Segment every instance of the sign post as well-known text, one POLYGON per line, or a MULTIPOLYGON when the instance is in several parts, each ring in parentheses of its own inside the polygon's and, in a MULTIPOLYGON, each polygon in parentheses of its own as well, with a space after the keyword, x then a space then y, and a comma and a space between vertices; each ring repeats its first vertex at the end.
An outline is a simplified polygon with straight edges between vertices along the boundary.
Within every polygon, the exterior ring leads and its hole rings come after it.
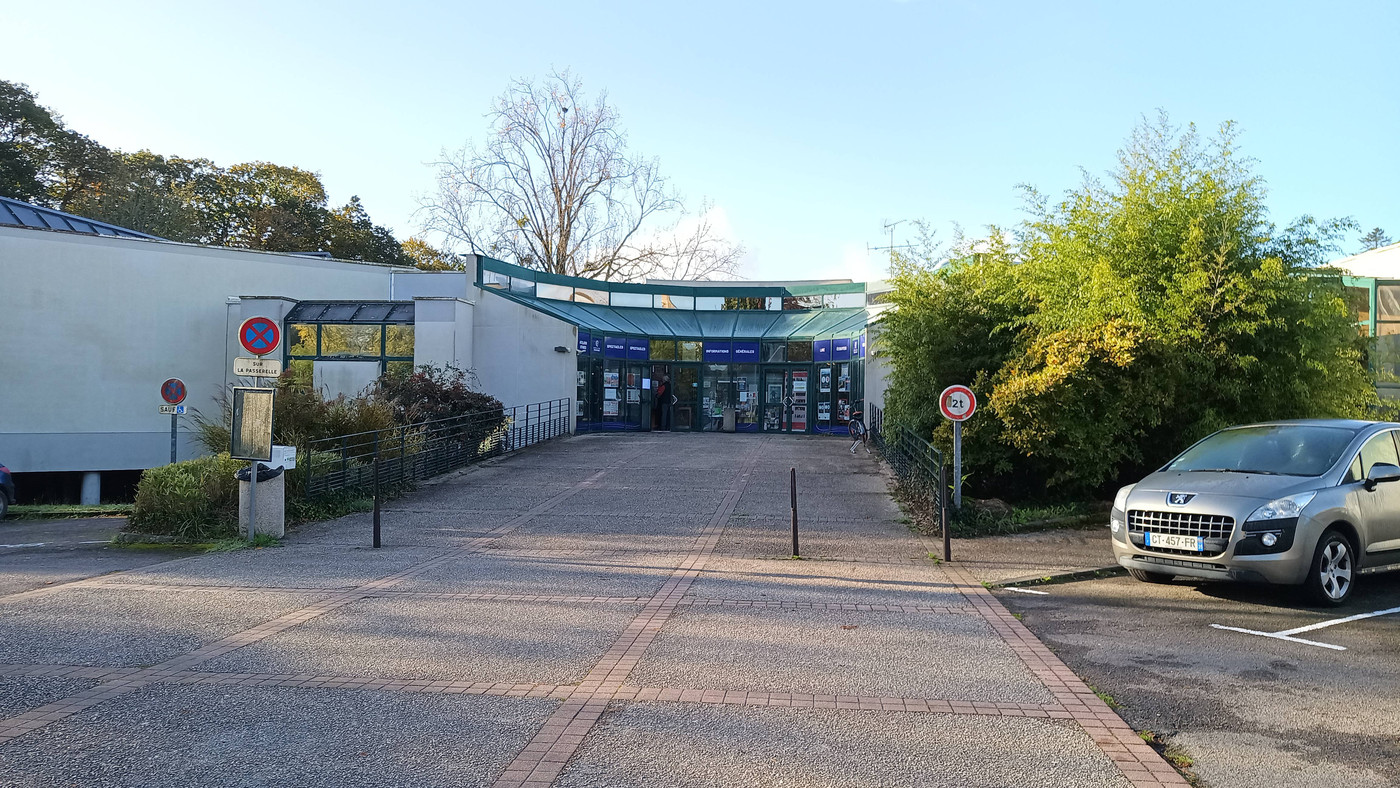
POLYGON ((256 490, 259 461, 270 462, 272 457, 273 411, 275 389, 260 389, 260 378, 266 376, 274 364, 280 374, 280 362, 273 360, 264 361, 261 357, 273 353, 280 346, 280 329, 276 321, 265 317, 251 317, 242 322, 238 330, 238 342, 248 352, 259 358, 253 359, 238 358, 235 362, 235 374, 239 373, 241 365, 254 377, 258 385, 251 388, 237 387, 233 389, 233 420, 231 434, 231 458, 250 460, 249 512, 248 541, 252 541, 256 534, 256 490), (253 370, 247 369, 248 362, 252 362, 253 370))
POLYGON ((975 395, 968 387, 961 385, 953 385, 945 389, 940 396, 939 401, 941 413, 953 423, 954 439, 953 462, 953 508, 961 510, 961 484, 962 480, 961 467, 961 424, 975 413, 977 405, 975 395))
POLYGON ((187 397, 187 389, 182 380, 175 378, 165 380, 161 387, 161 396, 168 405, 161 408, 162 413, 168 412, 171 417, 170 463, 174 464, 177 460, 177 446, 178 416, 184 412, 184 406, 179 404, 187 397))

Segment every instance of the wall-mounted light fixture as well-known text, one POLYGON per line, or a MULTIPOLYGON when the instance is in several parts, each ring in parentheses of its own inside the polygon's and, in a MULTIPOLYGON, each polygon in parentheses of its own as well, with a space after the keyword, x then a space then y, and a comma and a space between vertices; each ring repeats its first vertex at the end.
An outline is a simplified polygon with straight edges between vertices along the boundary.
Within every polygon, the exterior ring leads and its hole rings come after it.
POLYGON ((554 351, 560 353, 567 353, 569 349, 565 346, 555 346, 554 351))

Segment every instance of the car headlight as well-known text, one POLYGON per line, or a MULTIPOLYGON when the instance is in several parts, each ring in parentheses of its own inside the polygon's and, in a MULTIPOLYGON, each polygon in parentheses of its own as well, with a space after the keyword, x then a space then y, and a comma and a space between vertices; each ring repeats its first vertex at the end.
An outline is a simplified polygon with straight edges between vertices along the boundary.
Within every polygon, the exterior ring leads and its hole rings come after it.
POLYGON ((1249 516, 1248 520, 1253 521, 1297 518, 1310 501, 1315 497, 1317 491, 1309 491, 1274 500, 1258 508, 1249 516))
POLYGON ((1112 533, 1117 534, 1124 526, 1127 499, 1135 485, 1130 485, 1124 487, 1119 490, 1115 498, 1110 516, 1110 527, 1112 533))
POLYGON ((1114 500, 1113 508, 1120 512, 1125 512, 1127 499, 1135 485, 1128 485, 1119 490, 1114 500))

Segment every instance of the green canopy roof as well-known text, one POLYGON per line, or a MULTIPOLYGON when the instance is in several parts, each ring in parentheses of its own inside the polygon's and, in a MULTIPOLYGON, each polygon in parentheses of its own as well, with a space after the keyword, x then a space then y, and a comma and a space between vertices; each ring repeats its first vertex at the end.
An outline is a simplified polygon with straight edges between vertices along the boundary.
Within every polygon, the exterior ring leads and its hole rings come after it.
POLYGON ((773 340, 810 339, 858 334, 868 322, 868 311, 862 307, 774 311, 752 310, 706 311, 603 306, 592 304, 530 297, 505 290, 482 287, 483 292, 511 300, 574 325, 583 330, 608 334, 627 334, 661 338, 692 339, 726 339, 733 338, 773 340))

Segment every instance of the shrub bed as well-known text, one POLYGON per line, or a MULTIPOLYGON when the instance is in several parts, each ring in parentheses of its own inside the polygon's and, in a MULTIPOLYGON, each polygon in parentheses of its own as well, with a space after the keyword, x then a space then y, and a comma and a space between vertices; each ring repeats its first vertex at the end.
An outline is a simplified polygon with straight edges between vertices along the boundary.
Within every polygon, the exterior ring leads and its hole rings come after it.
POLYGON ((227 453, 223 453, 145 470, 138 486, 134 508, 128 524, 128 530, 149 534, 170 536, 191 541, 229 536, 237 531, 238 484, 234 475, 245 462, 230 458, 227 453))

